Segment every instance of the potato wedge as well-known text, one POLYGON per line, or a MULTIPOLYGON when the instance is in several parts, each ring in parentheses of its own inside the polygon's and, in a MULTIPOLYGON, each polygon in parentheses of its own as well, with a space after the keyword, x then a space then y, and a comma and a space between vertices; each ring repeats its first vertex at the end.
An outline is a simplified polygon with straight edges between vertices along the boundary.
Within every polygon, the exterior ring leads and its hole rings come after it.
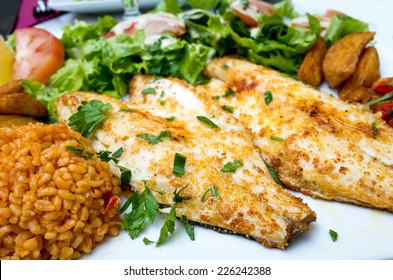
POLYGON ((329 48, 324 59, 323 64, 323 71, 325 79, 331 88, 335 88, 353 74, 356 68, 357 63, 362 52, 364 48, 372 39, 376 32, 359 32, 357 33, 353 33, 346 36, 341 39, 329 48))
POLYGON ((37 121, 31 118, 21 116, 17 115, 0 115, 0 128, 5 127, 18 126, 22 126, 32 122, 37 122, 37 121))
POLYGON ((339 96, 346 96, 346 100, 354 101, 350 93, 360 87, 364 87, 369 88, 380 76, 380 65, 377 50, 373 47, 367 47, 363 52, 359 59, 355 72, 346 80, 344 81, 340 90, 339 96))
POLYGON ((319 86, 323 81, 323 76, 322 67, 323 61, 327 51, 327 47, 325 41, 321 36, 316 41, 314 45, 309 51, 306 55, 301 65, 297 74, 297 79, 307 84, 314 86, 319 86))
POLYGON ((23 80, 16 80, 14 81, 13 81, 4 85, 0 86, 0 96, 3 95, 13 93, 19 93, 23 91, 24 89, 20 84, 20 82, 23 80))
POLYGON ((32 98, 26 94, 22 92, 23 93, 12 93, 0 95, 0 114, 5 114, 24 115, 38 117, 47 117, 48 113, 47 109, 41 102, 37 100, 32 98))
POLYGON ((339 94, 339 98, 343 100, 350 101, 348 102, 366 103, 371 100, 378 97, 370 88, 362 87, 359 87, 355 88, 350 88, 344 91, 340 91, 339 94))

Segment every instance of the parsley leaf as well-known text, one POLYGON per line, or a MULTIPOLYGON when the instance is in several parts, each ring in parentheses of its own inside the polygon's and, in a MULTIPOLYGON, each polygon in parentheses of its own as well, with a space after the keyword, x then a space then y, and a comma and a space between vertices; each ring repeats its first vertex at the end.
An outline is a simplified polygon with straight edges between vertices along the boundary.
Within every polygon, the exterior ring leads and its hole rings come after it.
POLYGON ((375 122, 372 122, 373 135, 373 139, 376 139, 377 137, 377 127, 375 122))
POLYGON ((150 240, 145 237, 143 239, 144 244, 147 245, 153 244, 157 242, 155 242, 150 240))
POLYGON ((268 105, 272 102, 273 98, 271 91, 266 91, 264 94, 264 96, 265 104, 268 105))
POLYGON ((105 120, 107 111, 112 108, 112 104, 105 104, 98 100, 93 100, 89 102, 83 101, 82 104, 78 108, 78 112, 72 115, 68 124, 70 127, 79 132, 85 137, 87 137, 93 133, 102 123, 105 120))
POLYGON ((222 108, 223 109, 231 113, 235 112, 234 111, 234 110, 233 106, 223 105, 222 108))
POLYGON ((197 116, 197 119, 208 126, 214 128, 218 128, 219 130, 219 126, 217 125, 208 118, 204 116, 197 116))
POLYGON ((175 119, 175 117, 173 116, 170 117, 165 119, 168 120, 169 122, 173 122, 175 119))
POLYGON ((154 222, 157 212, 159 205, 157 201, 153 195, 148 187, 146 187, 140 197, 136 191, 130 198, 132 205, 132 211, 124 215, 124 218, 121 226, 123 230, 128 231, 131 238, 134 239, 137 237, 144 228, 146 219, 148 219, 151 224, 154 222))
POLYGON ((229 66, 225 64, 222 66, 222 69, 226 70, 229 69, 229 66))
POLYGON ((193 241, 195 240, 194 227, 194 226, 190 224, 186 216, 183 215, 181 219, 181 220, 186 231, 191 240, 193 241))
POLYGON ((276 141, 280 141, 280 142, 284 141, 284 139, 280 137, 276 136, 270 136, 270 139, 276 141))
POLYGON ((264 162, 269 172, 273 178, 274 181, 278 184, 282 186, 282 182, 279 179, 277 174, 273 168, 272 168, 270 164, 265 161, 264 162))
POLYGON ((79 143, 82 147, 83 148, 78 148, 74 146, 66 146, 66 149, 70 150, 79 155, 83 158, 87 160, 91 159, 94 155, 95 154, 87 152, 87 156, 83 156, 83 155, 85 148, 85 143, 83 141, 76 139, 74 140, 79 143))
POLYGON ((117 112, 131 112, 131 109, 121 109, 117 112))
POLYGON ((125 167, 119 166, 117 166, 119 169, 121 173, 121 177, 120 177, 122 186, 126 186, 129 185, 131 180, 132 175, 131 170, 125 167))
POLYGON ((156 93, 156 90, 153 88, 147 88, 145 89, 141 92, 143 95, 144 95, 156 93))
POLYGON ((333 242, 336 242, 338 238, 338 233, 333 230, 332 231, 330 228, 329 233, 333 242))
POLYGON ((241 167, 242 165, 243 167, 243 163, 239 160, 234 160, 233 162, 229 162, 224 165, 224 167, 219 171, 224 172, 235 172, 237 168, 241 167))
POLYGON ((143 140, 149 141, 148 142, 149 144, 154 145, 159 143, 162 142, 162 138, 171 138, 171 134, 170 133, 166 131, 162 131, 159 136, 152 135, 148 136, 150 135, 146 133, 142 134, 138 134, 137 137, 143 140))
POLYGON ((225 92, 224 97, 228 97, 232 96, 235 97, 236 95, 235 91, 234 91, 230 88, 228 87, 225 92))
POLYGON ((156 244, 157 247, 161 245, 167 240, 169 233, 173 233, 175 229, 176 211, 176 204, 174 204, 171 209, 160 231, 160 235, 158 240, 156 244))
POLYGON ((212 197, 216 197, 222 200, 222 199, 219 194, 216 187, 215 186, 211 186, 213 187, 208 188, 204 193, 201 199, 201 202, 204 202, 205 200, 205 198, 208 192, 210 192, 212 197))
POLYGON ((174 194, 173 200, 175 203, 179 203, 183 201, 184 200, 188 200, 192 198, 188 196, 181 196, 180 193, 181 192, 186 188, 188 187, 188 184, 187 184, 177 192, 177 189, 175 190, 173 194, 174 194))
POLYGON ((176 153, 174 159, 174 163, 172 173, 176 175, 180 176, 184 175, 185 170, 186 156, 182 155, 178 153, 176 153))
POLYGON ((107 162, 111 161, 112 159, 116 164, 120 161, 117 158, 121 156, 124 150, 122 147, 120 148, 111 154, 111 152, 109 151, 101 151, 97 153, 97 155, 102 161, 107 162))

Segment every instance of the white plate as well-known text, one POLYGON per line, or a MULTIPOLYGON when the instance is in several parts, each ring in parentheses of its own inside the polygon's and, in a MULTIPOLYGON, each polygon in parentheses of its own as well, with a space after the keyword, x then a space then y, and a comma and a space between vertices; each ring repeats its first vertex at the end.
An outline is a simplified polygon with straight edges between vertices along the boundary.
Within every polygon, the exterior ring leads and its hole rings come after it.
MULTIPOLYGON (((122 11, 123 7, 121 1, 122 0, 82 0, 78 1, 72 0, 49 0, 48 4, 52 9, 71 12, 84 13, 96 13, 115 12, 122 11)), ((140 0, 140 8, 148 7, 152 7, 157 4, 160 0, 140 0)))
MULTIPOLYGON (((187 260, 196 259, 200 260, 213 259, 217 260, 278 259, 393 259, 393 213, 365 208, 347 204, 313 199, 294 192, 305 201, 317 214, 317 220, 310 231, 296 238, 286 250, 268 249, 254 241, 241 236, 221 234, 199 226, 195 227, 195 241, 190 241, 181 224, 177 220, 175 233, 169 239, 167 243, 157 248, 153 245, 147 246, 142 242, 144 236, 152 240, 157 240, 160 228, 163 222, 163 218, 158 219, 154 225, 148 225, 143 233, 136 239, 132 241, 126 232, 121 232, 120 236, 107 239, 96 247, 90 255, 86 255, 82 259, 93 259, 144 260, 148 259, 157 260, 174 260, 178 259, 187 260), (339 236, 337 242, 333 242, 329 234, 330 229, 335 230, 339 236)), ((393 76, 393 38, 392 34, 393 18, 391 14, 391 4, 390 0, 375 1, 371 0, 321 0, 317 1, 299 0, 292 0, 298 12, 323 13, 328 9, 336 9, 369 23, 370 29, 377 32, 375 40, 381 63, 381 75, 385 77, 393 76)))

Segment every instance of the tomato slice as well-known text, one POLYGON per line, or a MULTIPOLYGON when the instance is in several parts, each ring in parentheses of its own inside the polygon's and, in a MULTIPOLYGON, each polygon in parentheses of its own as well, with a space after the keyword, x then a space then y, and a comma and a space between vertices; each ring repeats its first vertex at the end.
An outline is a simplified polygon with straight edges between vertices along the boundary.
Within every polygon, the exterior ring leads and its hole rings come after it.
POLYGON ((61 41, 47 31, 39 28, 23 28, 15 31, 16 54, 16 58, 13 70, 13 80, 26 79, 36 81, 46 84, 50 78, 64 63, 64 47, 61 41))

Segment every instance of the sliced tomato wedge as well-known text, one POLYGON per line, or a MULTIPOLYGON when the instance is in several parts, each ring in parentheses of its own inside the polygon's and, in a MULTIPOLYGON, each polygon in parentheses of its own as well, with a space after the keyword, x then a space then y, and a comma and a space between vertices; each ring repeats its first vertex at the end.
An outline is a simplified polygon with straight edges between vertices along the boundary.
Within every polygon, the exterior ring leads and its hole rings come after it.
POLYGON ((380 95, 384 95, 392 91, 393 91, 393 77, 388 77, 390 78, 380 78, 373 83, 372 88, 376 93, 380 95))
POLYGON ((23 28, 15 31, 16 54, 16 58, 13 70, 13 80, 26 79, 36 81, 46 84, 50 78, 64 63, 64 47, 61 41, 47 31, 39 28, 23 28))

